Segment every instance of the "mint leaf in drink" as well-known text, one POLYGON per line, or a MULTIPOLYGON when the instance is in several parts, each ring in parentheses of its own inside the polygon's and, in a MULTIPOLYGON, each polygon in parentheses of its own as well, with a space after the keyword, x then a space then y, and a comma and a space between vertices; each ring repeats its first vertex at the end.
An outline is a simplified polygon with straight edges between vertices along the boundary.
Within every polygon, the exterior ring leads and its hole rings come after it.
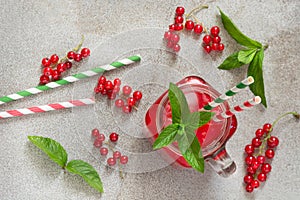
POLYGON ((256 41, 251 39, 242 33, 231 20, 230 18, 223 13, 221 9, 219 9, 221 16, 222 22, 224 26, 224 27, 231 36, 234 39, 240 44, 247 47, 252 48, 262 48, 262 44, 256 41))
POLYGON ((249 65, 248 70, 248 76, 253 76, 253 77, 255 81, 251 86, 250 84, 250 89, 256 96, 260 96, 262 100, 261 102, 266 108, 267 106, 267 105, 264 88, 263 69, 264 50, 262 49, 256 53, 252 61, 249 65))
POLYGON ((57 142, 56 141, 49 138, 47 138, 39 136, 28 136, 28 139, 36 146, 44 152, 50 157, 50 159, 57 163, 57 164, 63 168, 64 168, 67 162, 68 156, 65 150, 62 146, 62 145, 57 142))
POLYGON ((163 130, 159 135, 157 139, 155 141, 153 145, 153 149, 155 150, 161 148, 165 146, 167 146, 173 142, 174 142, 176 137, 179 126, 179 124, 170 124, 170 125, 163 129, 163 130))
POLYGON ((81 160, 72 160, 67 164, 66 169, 66 170, 70 172, 78 175, 82 177, 90 186, 94 188, 101 193, 103 193, 103 186, 100 178, 99 175, 95 169, 89 164, 81 160))
POLYGON ((257 49, 245 49, 247 50, 243 50, 239 51, 238 56, 238 60, 243 63, 245 64, 249 64, 253 59, 256 53, 257 49))
POLYGON ((187 126, 189 129, 190 127, 192 131, 196 131, 195 130, 209 122, 214 115, 214 113, 213 112, 197 111, 199 112, 194 112, 189 115, 188 118, 187 126))
POLYGON ((232 54, 226 58, 223 62, 218 68, 224 70, 228 70, 238 68, 245 64, 241 62, 238 59, 238 53, 240 52, 236 52, 232 54))

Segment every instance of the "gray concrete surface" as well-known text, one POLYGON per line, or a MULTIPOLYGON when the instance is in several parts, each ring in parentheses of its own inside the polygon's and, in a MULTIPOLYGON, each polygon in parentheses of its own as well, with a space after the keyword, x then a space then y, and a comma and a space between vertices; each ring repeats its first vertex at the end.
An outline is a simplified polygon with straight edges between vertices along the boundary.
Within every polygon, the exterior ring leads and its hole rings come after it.
MULTIPOLYGON (((0 200, 29 199, 120 199, 124 200, 143 199, 181 200, 186 199, 298 199, 300 194, 299 123, 290 117, 282 121, 275 130, 281 141, 272 164, 273 169, 265 185, 251 194, 244 192, 243 177, 245 173, 243 148, 252 138, 256 129, 266 122, 272 122, 276 116, 287 111, 300 110, 299 97, 299 20, 299 0, 239 1, 212 1, 207 4, 211 7, 198 15, 205 24, 222 26, 216 6, 218 6, 233 19, 239 28, 247 35, 270 46, 265 55, 264 65, 265 87, 269 106, 267 110, 260 106, 238 116, 239 127, 236 134, 227 144, 228 151, 237 164, 237 172, 227 179, 219 177, 208 165, 204 174, 199 174, 191 170, 177 169, 171 166, 157 166, 157 162, 161 163, 158 157, 148 160, 142 156, 151 154, 150 144, 142 138, 143 116, 147 108, 165 89, 168 81, 176 81, 189 74, 199 74, 210 81, 219 91, 229 88, 245 77, 246 68, 229 71, 218 71, 216 68, 225 57, 240 47, 223 30, 221 34, 227 49, 220 55, 204 55, 197 40, 182 36, 182 49, 177 59, 164 50, 164 46, 159 38, 163 36, 157 34, 171 23, 176 5, 184 5, 188 11, 202 2, 198 1, 103 1, 41 1, 1 1, 0 28, 1 54, 0 75, 0 97, 37 85, 40 74, 40 62, 43 57, 56 53, 62 55, 79 41, 82 34, 86 37, 84 46, 91 48, 92 54, 89 60, 71 70, 69 74, 88 69, 96 65, 101 65, 134 53, 140 53, 144 59, 140 64, 107 73, 108 78, 121 77, 124 82, 141 89, 145 93, 142 108, 126 120, 101 97, 96 106, 0 120, 0 200), (40 151, 27 141, 27 135, 40 135, 53 138, 61 143, 69 153, 69 159, 82 159, 88 161, 99 171, 104 185, 105 193, 101 196, 86 184, 79 177, 64 173, 40 151), (124 180, 121 180, 117 170, 107 169, 94 148, 89 137, 90 130, 96 126, 107 135, 112 131, 118 131, 122 136, 118 146, 124 152, 138 156, 130 159, 124 180), (159 76, 158 70, 164 70, 166 76, 159 76)), ((90 96, 97 77, 79 83, 63 87, 1 106, 1 111, 90 96)), ((229 104, 233 105, 250 97, 252 92, 246 91, 231 100, 229 104)))

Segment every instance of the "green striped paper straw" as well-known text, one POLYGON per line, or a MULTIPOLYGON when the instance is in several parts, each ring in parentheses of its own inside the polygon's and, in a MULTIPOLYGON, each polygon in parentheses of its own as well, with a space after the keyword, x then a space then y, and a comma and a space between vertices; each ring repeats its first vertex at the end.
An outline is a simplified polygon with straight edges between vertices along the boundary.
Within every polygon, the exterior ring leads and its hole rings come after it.
POLYGON ((221 95, 217 98, 203 107, 204 109, 208 111, 211 110, 224 102, 224 101, 229 99, 236 94, 247 87, 254 82, 254 78, 251 76, 249 76, 238 84, 223 94, 221 95))
POLYGON ((94 76, 101 73, 128 65, 137 62, 141 60, 141 59, 140 55, 135 55, 118 61, 116 61, 110 64, 94 68, 87 71, 76 74, 69 76, 57 81, 48 83, 49 84, 44 85, 40 85, 36 87, 30 88, 26 90, 20 91, 16 93, 6 96, 0 98, 0 105, 3 104, 23 98, 29 96, 36 94, 55 88, 75 82, 80 80, 83 79, 94 76))

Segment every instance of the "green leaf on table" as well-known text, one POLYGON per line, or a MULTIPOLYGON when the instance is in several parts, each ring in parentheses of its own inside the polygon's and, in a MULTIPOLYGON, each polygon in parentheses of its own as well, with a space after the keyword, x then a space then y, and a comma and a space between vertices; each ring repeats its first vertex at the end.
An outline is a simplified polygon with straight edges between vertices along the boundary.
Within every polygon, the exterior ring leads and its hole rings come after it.
POLYGON ((170 124, 170 125, 163 129, 163 130, 159 135, 157 139, 155 141, 153 145, 153 149, 158 149, 168 145, 175 141, 177 133, 179 128, 179 124, 170 124))
POLYGON ((240 44, 247 47, 252 48, 262 48, 262 44, 256 41, 251 39, 242 33, 236 26, 229 17, 224 14, 221 9, 219 9, 221 14, 222 24, 223 22, 224 27, 231 36, 234 39, 240 44))
POLYGON ((223 62, 218 68, 224 70, 228 70, 241 67, 241 66, 245 64, 244 63, 239 61, 238 58, 238 56, 239 52, 236 52, 232 54, 226 58, 223 62))
POLYGON ((64 148, 59 143, 52 139, 39 136, 28 136, 28 139, 36 146, 44 152, 50 157, 50 159, 57 163, 57 164, 63 168, 64 168, 67 162, 68 156, 64 148))
POLYGON ((190 112, 185 96, 183 93, 175 84, 171 83, 170 82, 168 95, 171 107, 172 113, 172 122, 175 123, 182 123, 182 119, 186 117, 190 112))
POLYGON ((81 160, 72 160, 67 164, 66 169, 70 172, 76 174, 82 177, 90 186, 94 188, 101 193, 103 193, 103 186, 100 178, 99 175, 95 169, 89 164, 81 160))
POLYGON ((256 53, 257 49, 245 49, 247 50, 243 50, 239 51, 238 56, 238 60, 243 63, 245 64, 249 64, 253 59, 256 53))
POLYGON ((213 112, 197 111, 199 112, 194 112, 189 115, 187 123, 187 127, 191 128, 193 131, 204 125, 210 121, 214 114, 213 112))
POLYGON ((252 61, 249 65, 248 70, 248 76, 253 76, 253 77, 255 81, 251 86, 250 84, 250 89, 253 93, 254 95, 259 96, 260 96, 262 101, 261 102, 266 108, 267 106, 267 105, 264 88, 263 72, 263 68, 264 50, 259 50, 255 55, 252 61))

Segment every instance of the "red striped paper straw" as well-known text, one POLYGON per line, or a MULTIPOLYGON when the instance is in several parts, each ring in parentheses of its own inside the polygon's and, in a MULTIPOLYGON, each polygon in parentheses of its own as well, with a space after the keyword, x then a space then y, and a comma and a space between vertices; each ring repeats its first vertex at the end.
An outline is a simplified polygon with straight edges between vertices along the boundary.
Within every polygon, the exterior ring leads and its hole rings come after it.
POLYGON ((87 99, 72 100, 65 102, 54 103, 41 106, 36 106, 27 108, 11 110, 0 112, 0 119, 3 118, 19 117, 20 116, 38 113, 46 112, 55 110, 59 110, 69 108, 88 105, 96 103, 95 102, 95 100, 91 98, 85 98, 87 99))
POLYGON ((238 105, 231 109, 218 114, 213 117, 213 120, 217 122, 221 121, 234 115, 245 110, 249 109, 258 104, 261 102, 261 98, 259 96, 255 96, 255 97, 246 101, 241 105, 238 105))

